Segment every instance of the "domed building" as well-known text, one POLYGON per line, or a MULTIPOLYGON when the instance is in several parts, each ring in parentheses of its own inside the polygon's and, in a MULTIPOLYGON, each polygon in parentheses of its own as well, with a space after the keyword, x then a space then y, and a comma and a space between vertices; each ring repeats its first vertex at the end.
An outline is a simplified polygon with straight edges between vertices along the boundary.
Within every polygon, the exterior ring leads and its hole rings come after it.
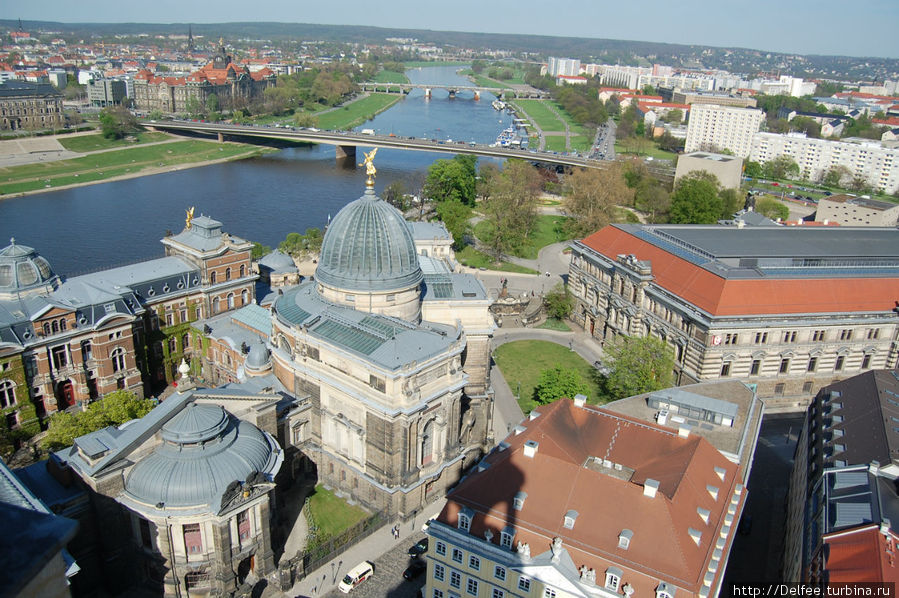
POLYGON ((113 590, 129 587, 138 582, 167 596, 216 596, 232 594, 250 575, 262 577, 276 570, 271 542, 272 493, 284 454, 274 437, 275 399, 229 391, 226 399, 216 390, 192 389, 188 382, 187 389, 172 395, 143 418, 77 438, 73 447, 56 453, 53 459, 75 472, 89 489, 98 522, 104 529, 102 548, 108 587, 113 590), (242 407, 253 406, 243 414, 253 420, 240 419, 228 412, 220 402, 239 400, 242 407))
POLYGON ((427 256, 428 249, 418 249, 412 227, 395 208, 377 197, 370 178, 363 195, 339 211, 326 231, 314 279, 282 292, 272 306, 271 363, 276 379, 309 407, 290 416, 290 443, 316 466, 318 480, 372 509, 399 516, 412 514, 458 480, 463 470, 487 451, 492 407, 488 375, 489 339, 494 329, 486 290, 474 276, 455 273, 448 260, 427 256))
POLYGON ((10 245, 0 250, 0 298, 9 300, 17 297, 21 298, 36 294, 53 292, 59 285, 59 278, 52 270, 47 260, 38 254, 33 248, 16 244, 14 239, 10 239, 10 245))

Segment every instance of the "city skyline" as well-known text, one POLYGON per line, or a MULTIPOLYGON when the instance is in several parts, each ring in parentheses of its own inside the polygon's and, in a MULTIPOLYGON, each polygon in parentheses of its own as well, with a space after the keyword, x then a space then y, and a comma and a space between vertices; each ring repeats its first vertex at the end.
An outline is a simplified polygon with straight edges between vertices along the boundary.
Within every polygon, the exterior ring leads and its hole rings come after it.
POLYGON ((214 3, 204 0, 187 4, 170 0, 157 1, 154 12, 148 14, 142 5, 101 0, 88 7, 56 0, 48 0, 38 3, 13 0, 7 4, 6 18, 71 23, 99 22, 108 23, 209 23, 270 21, 340 25, 364 25, 395 28, 488 33, 511 33, 565 37, 579 37, 747 48, 771 52, 899 58, 899 40, 893 34, 893 24, 899 21, 899 4, 890 0, 860 0, 851 12, 835 0, 784 2, 759 0, 750 6, 729 1, 715 3, 693 0, 673 3, 651 0, 637 4, 616 4, 612 15, 610 8, 576 0, 564 0, 549 11, 534 0, 525 0, 515 3, 484 3, 462 0, 449 4, 431 4, 422 12, 420 3, 409 0, 389 0, 377 3, 348 0, 337 14, 327 5, 300 6, 284 0, 270 2, 250 13, 245 4, 227 0, 214 3))

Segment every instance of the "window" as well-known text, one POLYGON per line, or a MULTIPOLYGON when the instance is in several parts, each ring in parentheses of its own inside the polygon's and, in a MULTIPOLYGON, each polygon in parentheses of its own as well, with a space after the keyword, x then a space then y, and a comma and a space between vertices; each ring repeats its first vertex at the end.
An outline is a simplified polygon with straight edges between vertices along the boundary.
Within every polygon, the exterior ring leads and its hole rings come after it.
POLYGON ((531 582, 530 578, 522 575, 519 579, 518 588, 527 593, 530 589, 531 582))
POLYGON ((813 356, 811 357, 810 357, 807 369, 808 372, 813 372, 816 370, 817 362, 817 357, 813 356))
POLYGON ((843 329, 840 333, 840 340, 851 340, 852 336, 852 330, 850 329, 843 329))
POLYGON ((556 591, 552 588, 546 587, 544 590, 543 597, 546 598, 556 598, 556 591))
POLYGON ((776 383, 774 390, 774 394, 778 396, 782 396, 784 394, 785 388, 785 384, 783 383, 778 383, 777 385, 776 383))
POLYGON ((452 555, 452 560, 458 563, 462 563, 463 561, 463 552, 459 549, 457 548, 453 548, 452 555))
POLYGON ((179 319, 181 323, 189 322, 188 321, 188 312, 186 308, 183 308, 179 310, 179 319))
POLYGON ((175 337, 170 337, 167 342, 169 354, 171 355, 177 352, 177 341, 175 337))
POLYGON ((186 524, 182 526, 184 543, 188 554, 197 554, 203 552, 202 538, 199 524, 186 524))
POLYGON ((58 321, 54 320, 51 324, 52 331, 54 334, 59 332, 59 325, 58 321))
POLYGON ((235 307, 234 298, 235 297, 233 293, 229 293, 227 297, 227 301, 228 309, 232 309, 235 307))
POLYGON ((144 548, 153 548, 152 539, 152 535, 150 527, 149 521, 141 518, 139 521, 139 532, 140 536, 141 544, 144 548))
POLYGON ((619 535, 618 540, 618 548, 628 550, 630 542, 633 536, 633 531, 628 529, 624 529, 619 535))
POLYGON ((729 333, 725 335, 725 340, 724 345, 733 345, 737 344, 738 340, 738 333, 729 333))
POLYGON ((225 269, 225 281, 230 281, 231 279, 231 268, 229 267, 225 269))
POLYGON ((567 529, 573 529, 576 519, 578 515, 578 511, 570 510, 564 515, 563 526, 567 529))
POLYGON ((7 379, 7 380, 0 381, 0 407, 5 408, 16 404, 15 385, 12 381, 7 379))
POLYGON ((386 393, 386 385, 385 380, 381 378, 374 375, 370 375, 370 379, 369 383, 370 387, 382 393, 386 393))
POLYGON ((866 335, 867 339, 877 339, 879 336, 879 329, 868 329, 866 335))
POLYGON ((446 554, 446 545, 443 541, 438 541, 436 544, 435 550, 438 555, 445 556, 446 554))
POLYGON ((242 279, 246 274, 246 269, 245 265, 241 265, 239 269, 239 275, 242 279))
POLYGON ((461 574, 457 571, 451 570, 450 575, 450 586, 454 588, 461 588, 461 574))
POLYGON ((755 338, 754 340, 755 344, 763 344, 767 342, 768 337, 768 333, 766 332, 763 333, 761 332, 755 334, 755 338))
POLYGON ((790 359, 786 358, 782 360, 779 369, 779 373, 784 374, 789 372, 790 359))
POLYGON ((435 563, 434 570, 434 579, 443 582, 445 579, 445 566, 439 563, 435 563))
POLYGON ((354 295, 350 294, 347 294, 346 297, 346 301, 349 302, 354 302, 355 300, 355 299, 354 295))
POLYGON ((470 531, 471 521, 471 516, 467 514, 460 512, 458 516, 458 527, 459 529, 467 532, 470 531))
POLYGON ((90 340, 85 340, 80 343, 81 350, 82 360, 85 363, 92 359, 92 346, 90 340))
POLYGON ((809 393, 811 392, 813 387, 813 383, 809 381, 808 381, 803 384, 803 393, 809 393))
POLYGON ((251 532, 250 523, 249 510, 245 510, 238 513, 236 519, 237 521, 238 535, 241 542, 248 540, 251 532))
POLYGON ((756 359, 752 361, 750 369, 750 375, 758 375, 759 373, 761 360, 756 359))
POLYGON ((845 359, 844 356, 837 356, 834 368, 835 371, 841 371, 843 367, 845 359))
POLYGON ((729 362, 724 362, 721 369, 721 374, 720 372, 721 377, 725 377, 729 376, 730 372, 731 363, 729 362))
POLYGON ((395 294, 389 294, 387 295, 386 296, 386 301, 389 302, 394 302, 395 300, 395 294))
POLYGON ((813 335, 812 340, 816 342, 821 342, 825 340, 825 330, 817 330, 813 332, 813 335))
POLYGON ((441 589, 434 588, 433 591, 433 598, 444 598, 444 593, 441 589))
POLYGON ((245 288, 241 293, 241 305, 248 305, 249 303, 249 293, 245 288))
POLYGON ((167 326, 173 326, 174 324, 174 314, 170 313, 166 314, 166 322, 167 326))
POLYGON ((476 596, 478 595, 478 587, 479 585, 477 580, 469 577, 467 581, 467 592, 469 595, 476 596))
POLYGON ((796 331, 784 331, 783 342, 786 343, 792 343, 796 341, 796 337, 797 335, 796 331))
POLYGON ((606 572, 605 577, 605 581, 604 585, 606 589, 617 592, 620 582, 622 573, 620 569, 614 568, 609 568, 606 572))
POLYGON ((112 362, 113 372, 119 372, 125 370, 125 352, 123 348, 120 347, 113 350, 111 354, 111 358, 112 362))
POLYGON ((504 591, 498 588, 493 588, 492 594, 492 598, 504 598, 504 591))
POLYGON ((503 566, 496 565, 494 569, 494 577, 501 581, 506 581, 506 570, 503 566))
POLYGON ((871 355, 867 354, 862 357, 864 358, 863 359, 861 365, 861 369, 868 369, 870 366, 871 359, 871 355))
POLYGON ((217 281, 217 276, 215 271, 210 272, 210 284, 214 285, 217 281))
POLYGON ((507 528, 501 532, 501 547, 511 549, 513 544, 514 531, 507 528))
POLYGON ((61 346, 58 346, 51 349, 51 357, 54 369, 58 369, 68 365, 68 358, 67 349, 65 345, 61 346))
POLYGON ((469 568, 470 568, 476 571, 480 569, 480 558, 474 555, 470 555, 469 560, 469 568))
POLYGON ((516 510, 521 510, 527 497, 527 493, 519 490, 516 494, 513 500, 513 508, 516 510))

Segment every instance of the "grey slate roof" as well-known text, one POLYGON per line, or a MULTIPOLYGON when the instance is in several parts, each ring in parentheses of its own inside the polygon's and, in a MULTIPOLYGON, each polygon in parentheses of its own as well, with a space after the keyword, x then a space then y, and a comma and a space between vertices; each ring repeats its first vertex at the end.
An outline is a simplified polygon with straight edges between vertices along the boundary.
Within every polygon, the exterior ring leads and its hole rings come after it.
POLYGON ((62 94, 52 85, 48 83, 37 83, 14 80, 8 80, 0 84, 0 98, 28 97, 30 96, 62 98, 62 94))
POLYGON ((212 318, 193 322, 192 327, 201 331, 207 326, 211 329, 207 336, 228 342, 233 349, 238 349, 245 343, 250 347, 261 339, 268 339, 271 335, 271 314, 266 309, 254 304, 250 304, 235 311, 218 315, 212 318))
POLYGON ((275 250, 263 257, 258 262, 259 267, 275 273, 288 273, 297 272, 298 270, 292 258, 279 250, 275 250))
POLYGON ((298 286, 288 291, 276 301, 273 310, 278 317, 294 326, 305 326, 311 335, 386 368, 395 370, 413 361, 421 361, 445 351, 462 333, 450 326, 425 322, 419 325, 395 318, 358 311, 326 302, 316 293, 316 284, 309 282, 298 286))
POLYGON ((430 222, 408 221, 408 225, 415 240, 428 240, 439 239, 452 241, 452 237, 442 222, 430 222))
POLYGON ((482 283, 474 276, 470 274, 426 275, 422 301, 445 300, 449 299, 458 300, 482 300, 487 298, 487 293, 482 283))
MULTIPOLYGON (((201 215, 192 219, 191 228, 186 228, 180 233, 163 241, 174 241, 180 243, 201 252, 213 251, 221 246, 223 242, 222 223, 207 216, 201 215)), ((231 235, 230 238, 237 243, 247 243, 244 239, 231 235)))

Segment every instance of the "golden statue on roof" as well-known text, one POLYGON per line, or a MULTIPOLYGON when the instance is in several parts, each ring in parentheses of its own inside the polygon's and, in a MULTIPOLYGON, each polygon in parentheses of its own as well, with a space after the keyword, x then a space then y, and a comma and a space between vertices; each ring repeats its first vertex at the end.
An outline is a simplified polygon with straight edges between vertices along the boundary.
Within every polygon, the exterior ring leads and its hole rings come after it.
POLYGON ((374 178, 377 172, 375 167, 373 161, 377 152, 378 148, 373 148, 369 153, 364 153, 365 159, 359 166, 365 165, 368 178, 365 184, 370 187, 374 185, 374 178))
POLYGON ((193 221, 195 207, 193 206, 186 210, 186 218, 185 222, 187 231, 191 228, 192 224, 192 219, 193 221))

